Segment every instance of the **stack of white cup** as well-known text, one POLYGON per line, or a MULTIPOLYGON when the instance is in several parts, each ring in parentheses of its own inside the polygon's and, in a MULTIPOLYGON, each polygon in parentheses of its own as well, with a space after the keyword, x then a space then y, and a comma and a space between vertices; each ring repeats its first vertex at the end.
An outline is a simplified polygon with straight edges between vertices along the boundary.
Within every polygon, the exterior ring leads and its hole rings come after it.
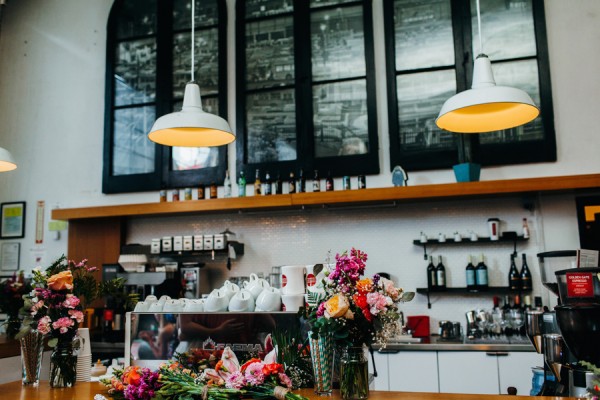
POLYGON ((281 266, 281 291, 282 295, 281 298, 284 311, 298 311, 300 307, 304 305, 305 285, 305 280, 306 266, 303 265, 299 266, 281 266))
POLYGON ((91 370, 92 358, 90 336, 89 332, 89 328, 78 328, 78 334, 80 338, 80 350, 77 358, 76 377, 76 381, 83 382, 89 382, 91 379, 91 370))

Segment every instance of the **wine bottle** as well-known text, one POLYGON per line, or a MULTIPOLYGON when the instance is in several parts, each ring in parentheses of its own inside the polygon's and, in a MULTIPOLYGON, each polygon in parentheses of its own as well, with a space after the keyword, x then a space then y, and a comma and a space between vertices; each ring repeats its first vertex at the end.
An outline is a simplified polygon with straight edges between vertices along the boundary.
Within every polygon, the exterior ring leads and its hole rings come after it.
POLYGON ((272 194, 271 189, 272 191, 272 183, 270 175, 268 171, 267 170, 265 178, 265 182, 264 186, 263 195, 270 195, 272 194))
POLYGON ((329 170, 326 180, 326 191, 333 191, 334 189, 334 181, 331 175, 331 173, 329 170))
POLYGON ((524 298, 524 309, 526 310, 530 310, 532 309, 531 296, 529 295, 525 295, 524 298))
POLYGON ((210 199, 216 199, 217 197, 218 190, 217 185, 215 182, 212 182, 210 186, 210 191, 209 189, 210 195, 210 199))
POLYGON ((515 259, 516 254, 511 254, 511 264, 508 276, 509 282, 509 286, 510 290, 520 290, 521 288, 521 279, 520 274, 516 266, 515 259))
POLYGON ((230 177, 229 172, 230 171, 226 170, 226 176, 224 182, 224 197, 226 198, 230 198, 232 195, 232 185, 230 177))
POLYGON ((277 175, 277 178, 275 182, 275 188, 274 193, 277 194, 282 194, 283 192, 283 183, 281 179, 281 175, 279 172, 277 175))
POLYGON ((521 285, 521 289, 524 290, 531 290, 532 288, 532 278, 531 273, 528 267, 526 259, 526 255, 524 252, 522 255, 522 268, 520 273, 521 285))
POLYGON ((488 285, 488 272, 487 267, 484 261, 484 256, 485 255, 481 254, 480 261, 476 267, 475 272, 475 276, 476 286, 478 290, 483 290, 487 289, 488 285))
POLYGON ((427 267, 427 277, 428 289, 435 289, 437 286, 436 268, 433 263, 432 258, 430 255, 429 260, 429 264, 427 267))
POLYGON ((298 181, 297 188, 298 193, 302 193, 306 192, 306 179, 304 176, 304 174, 303 169, 300 169, 298 181))
POLYGON ((476 289, 475 278, 475 267, 472 263, 472 258, 469 254, 468 261, 468 263, 466 267, 466 286, 467 290, 474 290, 476 289))
POLYGON ((260 173, 259 169, 256 169, 254 187, 254 195, 256 196, 261 195, 261 186, 260 173))
POLYGON ((442 257, 440 254, 438 264, 436 268, 436 280, 437 288, 440 289, 445 289, 446 287, 446 274, 445 267, 442 261, 442 257))
POLYGON ((527 239, 528 237, 529 239, 530 235, 527 219, 528 218, 523 218, 522 221, 522 230, 523 238, 527 239))
POLYGON ((296 178, 295 180, 294 172, 290 172, 288 184, 288 193, 290 194, 292 194, 296 193, 296 178))
POLYGON ((520 295, 516 294, 514 297, 514 303, 512 307, 512 309, 519 310, 523 309, 522 308, 521 304, 520 295))
POLYGON ((245 176, 244 171, 241 171, 240 174, 238 181, 238 197, 245 197, 246 195, 246 180, 245 176))
POLYGON ((320 190, 320 179, 318 174, 318 170, 314 170, 314 175, 312 184, 313 188, 313 192, 319 192, 320 190))

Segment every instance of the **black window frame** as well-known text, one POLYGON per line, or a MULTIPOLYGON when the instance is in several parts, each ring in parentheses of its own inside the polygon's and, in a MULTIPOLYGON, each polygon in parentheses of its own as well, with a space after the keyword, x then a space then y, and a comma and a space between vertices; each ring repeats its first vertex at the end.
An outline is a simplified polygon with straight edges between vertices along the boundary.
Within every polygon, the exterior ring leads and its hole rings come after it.
MULTIPOLYGON (((532 8, 536 46, 536 56, 509 59, 509 62, 537 59, 540 100, 539 107, 544 126, 543 133, 545 138, 538 140, 504 143, 480 144, 479 135, 455 133, 457 148, 451 150, 401 151, 396 78, 395 51, 394 0, 384 0, 384 29, 386 56, 388 112, 390 147, 390 169, 399 164, 405 169, 411 171, 441 169, 446 169, 459 162, 472 161, 485 166, 494 166, 556 161, 557 157, 551 82, 544 7, 544 0, 532 0, 532 8), (472 160, 465 154, 472 151, 472 160)), ((471 8, 470 1, 458 0, 450 0, 452 17, 453 38, 455 50, 455 64, 457 92, 463 91, 471 87, 473 71, 472 32, 471 8)), ((421 71, 433 71, 446 68, 426 68, 421 71)), ((504 62, 491 59, 492 64, 504 62)))
MULTIPOLYGON (((114 88, 115 50, 119 42, 155 37, 156 43, 156 94, 153 102, 141 104, 155 104, 155 119, 174 111, 173 105, 178 99, 173 98, 172 76, 173 66, 173 39, 175 34, 189 32, 191 28, 173 29, 173 0, 157 0, 156 20, 156 33, 149 35, 129 37, 125 39, 117 38, 117 28, 118 18, 127 0, 116 0, 111 8, 107 25, 104 137, 103 170, 102 192, 106 194, 149 191, 165 189, 191 187, 216 183, 221 184, 224 180, 227 167, 227 146, 218 147, 219 161, 218 166, 192 170, 176 171, 172 169, 172 152, 171 147, 155 144, 154 171, 149 173, 122 175, 116 176, 112 174, 114 130, 114 110, 128 107, 139 107, 140 103, 128 106, 115 106, 114 88)), ((195 32, 217 27, 218 32, 218 80, 218 99, 219 115, 227 119, 227 17, 226 0, 216 0, 218 9, 218 24, 209 26, 195 26, 195 32)), ((202 98, 216 97, 208 95, 202 98)), ((199 67, 196 62, 196 72, 199 67)))
POLYGON ((305 171, 305 176, 312 176, 312 170, 319 170, 322 177, 329 172, 333 176, 379 174, 380 170, 379 159, 379 143, 377 121, 376 78, 375 70, 372 0, 360 0, 311 8, 309 0, 293 1, 293 11, 257 17, 246 18, 244 1, 236 1, 236 135, 237 172, 244 171, 247 177, 253 178, 257 168, 261 171, 261 179, 268 170, 272 175, 281 174, 282 178, 292 172, 305 171), (356 77, 318 81, 312 81, 310 12, 362 5, 363 17, 363 27, 365 46, 365 73, 364 78, 366 85, 366 98, 368 121, 369 152, 365 154, 328 157, 315 157, 312 85, 350 81, 360 79, 356 77), (296 116, 296 159, 284 161, 249 163, 246 148, 247 140, 246 117, 246 95, 254 93, 275 91, 283 89, 293 89, 295 94, 296 116), (282 17, 292 17, 294 37, 294 65, 295 71, 294 84, 275 88, 246 90, 246 23, 282 17))

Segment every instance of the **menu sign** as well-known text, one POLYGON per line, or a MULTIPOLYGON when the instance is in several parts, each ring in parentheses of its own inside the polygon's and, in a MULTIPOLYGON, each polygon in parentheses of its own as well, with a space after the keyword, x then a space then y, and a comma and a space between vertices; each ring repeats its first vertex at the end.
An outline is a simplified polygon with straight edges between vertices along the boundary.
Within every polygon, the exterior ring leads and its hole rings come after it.
POLYGON ((566 274, 567 282, 567 297, 594 297, 593 284, 593 273, 585 273, 575 272, 566 274))

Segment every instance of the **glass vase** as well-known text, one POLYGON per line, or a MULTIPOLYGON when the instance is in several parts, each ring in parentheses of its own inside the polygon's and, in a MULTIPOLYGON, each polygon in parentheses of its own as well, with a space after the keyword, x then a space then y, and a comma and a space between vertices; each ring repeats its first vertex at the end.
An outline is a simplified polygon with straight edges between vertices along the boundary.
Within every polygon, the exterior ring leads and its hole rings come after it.
POLYGON ((7 337, 11 339, 14 339, 16 334, 20 332, 22 322, 20 318, 17 316, 9 316, 6 322, 5 321, 6 327, 6 329, 5 327, 7 337))
POLYGON ((343 348, 340 360, 340 393, 343 400, 358 400, 367 399, 369 394, 368 367, 368 361, 366 357, 362 346, 351 346, 343 348))
POLYGON ((332 335, 318 335, 316 339, 312 337, 312 331, 309 331, 309 338, 311 357, 314 375, 314 390, 317 395, 324 396, 328 396, 332 394, 333 384, 333 373, 334 345, 332 335))
POLYGON ((49 383, 52 388, 72 387, 76 381, 77 361, 77 356, 74 352, 74 341, 59 341, 57 345, 52 352, 50 363, 50 372, 49 383))
POLYGON ((38 385, 40 377, 41 365, 44 347, 43 335, 36 331, 31 331, 20 339, 22 374, 22 385, 38 385))

